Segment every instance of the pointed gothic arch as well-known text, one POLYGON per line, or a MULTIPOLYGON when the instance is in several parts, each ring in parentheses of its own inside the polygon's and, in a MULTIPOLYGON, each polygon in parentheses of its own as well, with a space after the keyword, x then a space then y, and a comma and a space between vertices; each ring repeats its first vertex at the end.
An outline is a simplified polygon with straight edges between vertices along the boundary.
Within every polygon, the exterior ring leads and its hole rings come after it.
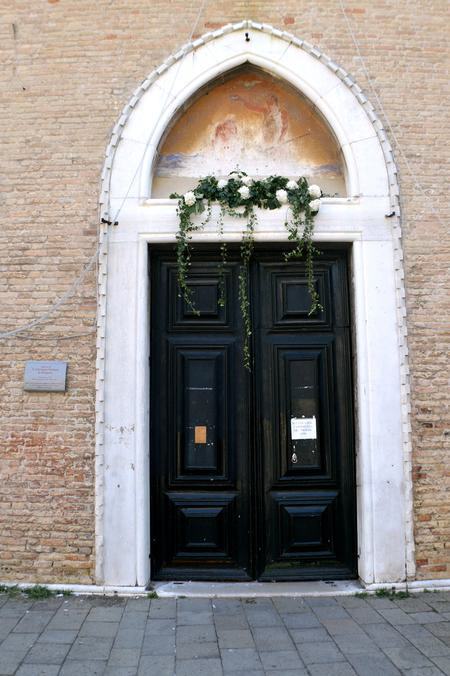
MULTIPOLYGON (((346 168, 347 197, 325 199, 317 222, 316 237, 319 241, 352 242, 352 265, 355 326, 355 395, 357 414, 357 484, 359 575, 366 584, 396 582, 414 574, 408 375, 397 173, 388 138, 369 101, 348 73, 314 47, 290 34, 247 20, 207 34, 181 48, 152 73, 134 93, 113 130, 102 175, 101 206, 103 219, 110 220, 120 211, 119 225, 103 229, 99 268, 96 460, 96 583, 126 586, 146 585, 151 576, 148 554, 150 549, 148 460, 149 392, 148 277, 147 244, 173 241, 176 230, 176 205, 172 200, 151 200, 150 180, 155 154, 166 127, 176 113, 205 83, 247 62, 285 80, 309 99, 328 123, 340 145, 346 168)), ((261 213, 257 240, 280 241, 286 236, 279 227, 279 214, 261 213)), ((229 222, 225 232, 229 240, 240 238, 240 224, 229 222)), ((215 240, 212 228, 199 236, 205 241, 215 240)))

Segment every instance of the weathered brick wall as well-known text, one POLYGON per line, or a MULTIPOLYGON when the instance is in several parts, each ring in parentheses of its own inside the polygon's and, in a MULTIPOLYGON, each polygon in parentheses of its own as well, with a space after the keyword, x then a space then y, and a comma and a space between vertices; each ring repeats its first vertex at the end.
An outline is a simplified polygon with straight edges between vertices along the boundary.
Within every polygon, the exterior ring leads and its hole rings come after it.
MULTIPOLYGON (((0 111, 1 129, 0 328, 12 328, 39 315, 67 290, 97 245, 99 179, 105 150, 113 123, 137 84, 171 52, 187 41, 201 4, 158 0, 3 0, 0 33, 2 55, 0 111)), ((401 179, 408 318, 412 379, 412 416, 414 451, 416 552, 419 577, 450 577, 450 473, 446 462, 448 449, 448 388, 449 244, 446 238, 448 161, 445 147, 449 140, 448 99, 448 0, 422 1, 343 0, 377 93, 415 177, 411 177, 403 157, 397 153, 401 179), (414 187, 417 179, 425 192, 414 187)), ((0 579, 87 582, 94 580, 94 474, 95 276, 92 272, 65 307, 42 326, 0 344, 0 413, 0 579), (69 386, 66 394, 23 393, 22 382, 25 359, 66 359, 69 363, 69 386), (60 340, 75 333, 87 335, 60 340)), ((282 27, 315 44, 352 74, 384 118, 369 86, 337 0, 286 0, 282 3, 228 0, 208 3, 199 20, 196 35, 244 17, 282 27)))

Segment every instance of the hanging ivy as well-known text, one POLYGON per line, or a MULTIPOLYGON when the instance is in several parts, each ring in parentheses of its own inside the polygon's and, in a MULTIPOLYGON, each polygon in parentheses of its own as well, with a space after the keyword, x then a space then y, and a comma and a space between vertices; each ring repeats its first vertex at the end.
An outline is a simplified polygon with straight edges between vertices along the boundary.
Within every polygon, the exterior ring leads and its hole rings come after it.
POLYGON ((225 302, 225 271, 227 260, 227 245, 223 238, 224 221, 225 215, 245 219, 240 251, 242 262, 239 274, 238 292, 244 330, 243 362, 246 368, 251 369, 250 338, 252 333, 248 283, 250 263, 254 246, 254 234, 257 222, 256 208, 269 209, 278 209, 283 206, 289 207, 285 225, 289 240, 294 246, 285 255, 285 260, 304 258, 306 266, 307 284, 311 299, 310 314, 322 309, 314 283, 313 268, 314 256, 318 253, 313 243, 314 219, 320 207, 321 189, 316 185, 310 185, 304 176, 295 181, 281 176, 273 176, 260 180, 253 179, 241 171, 231 173, 227 179, 218 179, 212 175, 203 178, 193 190, 181 195, 174 193, 169 196, 178 200, 179 229, 176 236, 177 246, 177 275, 180 295, 188 307, 196 314, 200 314, 194 304, 192 293, 187 280, 191 263, 191 240, 194 233, 201 230, 212 218, 212 204, 219 203, 218 232, 220 240, 219 289, 219 305, 223 306, 225 302), (193 216, 207 212, 200 224, 193 224, 193 216))

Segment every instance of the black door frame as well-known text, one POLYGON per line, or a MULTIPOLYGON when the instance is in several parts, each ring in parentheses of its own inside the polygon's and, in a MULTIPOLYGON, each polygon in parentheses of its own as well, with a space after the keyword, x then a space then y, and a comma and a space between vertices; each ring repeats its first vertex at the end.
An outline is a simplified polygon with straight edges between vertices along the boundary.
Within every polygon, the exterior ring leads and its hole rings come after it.
MULTIPOLYGON (((249 442, 249 477, 256 476, 256 481, 249 480, 248 490, 250 506, 249 520, 251 531, 255 534, 249 538, 250 579, 256 580, 260 577, 263 566, 265 532, 264 515, 264 482, 263 477, 264 469, 262 464, 256 461, 257 448, 262 442, 261 428, 258 424, 261 410, 261 396, 260 377, 256 374, 247 377, 247 385, 249 393, 250 423, 248 430, 249 442)), ((350 384, 352 397, 351 406, 352 419, 345 424, 350 424, 352 431, 352 476, 346 478, 353 484, 353 516, 352 523, 348 525, 348 530, 351 534, 351 547, 353 554, 352 570, 346 570, 344 574, 331 570, 320 578, 315 577, 313 573, 302 577, 302 579, 346 579, 357 576, 357 536, 356 463, 354 429, 355 395, 354 390, 353 361, 350 354, 351 367, 350 372, 350 384)), ((346 254, 347 279, 350 279, 350 260, 351 244, 343 243, 321 243, 319 249, 329 254, 336 252, 339 256, 346 254)), ((255 250, 269 259, 275 255, 286 251, 289 246, 286 242, 265 242, 255 244, 255 250)), ((195 244, 197 260, 206 261, 218 257, 218 243, 195 244)), ((161 245, 149 245, 150 251, 149 261, 153 260, 153 255, 173 252, 173 245, 161 245)), ((260 346, 255 339, 255 330, 252 336, 251 350, 256 362, 259 357, 260 346)), ((255 310, 259 301, 250 289, 249 295, 255 300, 251 305, 253 326, 255 326, 255 310)), ((352 324, 351 304, 349 288, 346 289, 350 318, 350 328, 352 324)), ((150 486, 150 498, 153 505, 154 481, 151 475, 150 486)), ((230 250, 239 248, 239 244, 229 244, 230 250)), ((298 575, 288 576, 281 579, 298 579, 298 575)), ((152 576, 154 572, 154 555, 152 551, 152 576)), ((250 275, 250 285, 252 280, 252 275, 250 275)))

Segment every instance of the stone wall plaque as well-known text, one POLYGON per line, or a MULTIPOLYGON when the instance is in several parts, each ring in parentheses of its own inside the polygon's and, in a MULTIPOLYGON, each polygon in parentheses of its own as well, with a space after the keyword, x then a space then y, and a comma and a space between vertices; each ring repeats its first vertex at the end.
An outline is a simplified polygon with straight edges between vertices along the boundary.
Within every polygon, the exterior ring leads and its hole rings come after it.
POLYGON ((26 362, 24 377, 24 390, 29 391, 62 392, 66 391, 67 362, 63 361, 33 361, 31 360, 26 362))

